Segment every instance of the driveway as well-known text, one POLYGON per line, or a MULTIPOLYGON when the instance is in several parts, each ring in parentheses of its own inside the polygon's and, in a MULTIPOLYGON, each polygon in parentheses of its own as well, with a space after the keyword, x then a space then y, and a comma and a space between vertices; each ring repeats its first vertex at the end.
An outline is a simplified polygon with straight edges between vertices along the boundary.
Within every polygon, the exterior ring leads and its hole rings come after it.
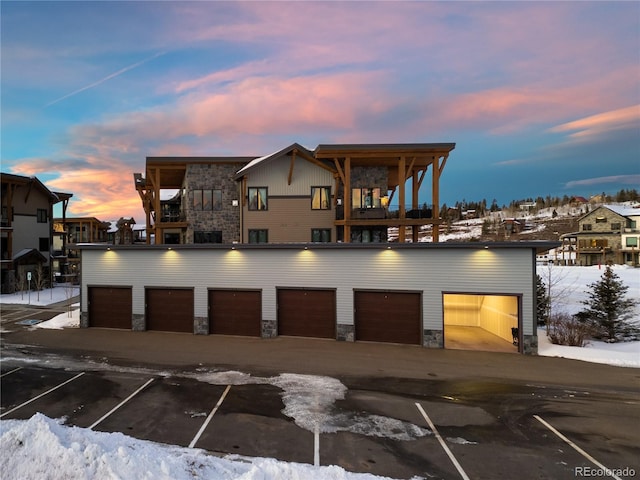
POLYGON ((407 346, 291 338, 263 339, 94 329, 35 330, 3 323, 3 328, 13 330, 2 335, 1 418, 28 418, 38 411, 52 418, 64 417, 67 424, 128 435, 153 441, 205 449, 213 453, 274 457, 282 460, 324 465, 338 464, 348 470, 402 478, 575 478, 579 472, 594 472, 598 464, 611 469, 630 468, 640 473, 639 391, 640 371, 561 359, 493 353, 433 350, 407 346))

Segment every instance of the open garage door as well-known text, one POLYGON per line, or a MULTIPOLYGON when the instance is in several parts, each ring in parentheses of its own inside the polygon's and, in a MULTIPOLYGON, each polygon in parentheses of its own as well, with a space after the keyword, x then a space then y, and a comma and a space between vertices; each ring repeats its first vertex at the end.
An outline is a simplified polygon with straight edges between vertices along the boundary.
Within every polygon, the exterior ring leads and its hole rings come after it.
POLYGON ((188 332, 193 333, 194 329, 194 294, 193 289, 159 288, 145 288, 146 312, 146 326, 147 330, 153 330, 177 332, 188 332))
POLYGON ((444 320, 444 342, 445 348, 506 352, 517 352, 519 341, 519 297, 515 295, 463 294, 443 294, 444 320))
POLYGON ((421 293, 417 292, 370 291, 354 291, 355 340, 366 341, 399 343, 408 344, 421 344, 421 320, 422 316, 421 293))
POLYGON ((336 290, 322 289, 301 289, 277 288, 278 324, 278 335, 324 338, 336 338, 336 290))
POLYGON ((209 319, 209 333, 216 334, 251 336, 261 336, 261 314, 262 310, 261 291, 257 290, 209 290, 208 295, 209 319))
POLYGON ((132 328, 132 287, 103 287, 94 286, 88 288, 88 319, 90 327, 128 329, 132 328))

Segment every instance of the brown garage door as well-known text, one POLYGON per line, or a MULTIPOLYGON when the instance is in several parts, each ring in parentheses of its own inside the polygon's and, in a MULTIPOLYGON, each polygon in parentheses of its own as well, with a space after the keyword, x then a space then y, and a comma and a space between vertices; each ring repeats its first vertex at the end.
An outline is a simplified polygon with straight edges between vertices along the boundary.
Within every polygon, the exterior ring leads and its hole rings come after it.
POLYGON ((131 287, 88 287, 88 319, 90 327, 95 327, 129 329, 132 329, 132 291, 131 287))
POLYGON ((279 288, 277 292, 278 318, 278 335, 324 338, 335 338, 336 310, 336 295, 334 290, 297 289, 279 288))
POLYGON ((410 344, 421 344, 421 294, 414 292, 362 291, 355 291, 354 296, 355 320, 355 340, 410 344))
POLYGON ((251 290, 209 290, 208 295, 209 317, 209 333, 230 335, 261 336, 261 291, 251 290))
POLYGON ((146 303, 146 326, 147 330, 153 330, 179 332, 194 332, 194 294, 192 289, 152 288, 145 289, 146 303))

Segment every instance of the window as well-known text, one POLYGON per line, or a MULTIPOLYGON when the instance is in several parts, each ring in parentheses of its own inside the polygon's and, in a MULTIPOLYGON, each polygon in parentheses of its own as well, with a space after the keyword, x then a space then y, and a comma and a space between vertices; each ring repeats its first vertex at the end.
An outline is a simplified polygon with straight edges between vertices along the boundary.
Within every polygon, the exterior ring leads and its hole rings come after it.
POLYGON ((381 208, 380 188, 353 188, 352 191, 352 208, 381 208))
POLYGON ((248 197, 249 205, 247 209, 257 211, 263 211, 267 210, 267 187, 248 187, 248 197))
POLYGON ((619 223, 611 223, 611 229, 614 231, 620 231, 621 229, 621 223, 617 222, 619 223))
POLYGON ((607 220, 606 217, 600 216, 601 217, 596 217, 596 223, 606 223, 607 220))
POLYGON ((248 233, 249 233, 249 243, 268 243, 268 229, 250 229, 248 233))
POLYGON ((636 237, 626 237, 626 246, 629 247, 637 247, 638 245, 638 238, 636 237))
POLYGON ((50 239, 47 237, 40 237, 39 240, 39 251, 48 252, 49 250, 50 243, 50 239))
POLYGON ((197 189, 193 191, 193 209, 199 211, 205 211, 220 210, 222 207, 222 191, 219 189, 211 189, 205 190, 197 189))
POLYGON ((164 233, 164 244, 180 244, 180 233, 164 233))
POLYGON ((194 234, 194 243, 222 243, 222 231, 195 231, 194 234))
POLYGON ((48 219, 47 209, 37 209, 37 223, 47 223, 48 219))
POLYGON ((311 187, 311 206, 312 210, 330 210, 330 187, 311 187))
POLYGON ((592 225, 590 224, 583 224, 582 229, 584 231, 591 231, 592 229, 592 225))
POLYGON ((311 242, 319 242, 326 243, 331 242, 331 229, 312 229, 311 234, 311 242))

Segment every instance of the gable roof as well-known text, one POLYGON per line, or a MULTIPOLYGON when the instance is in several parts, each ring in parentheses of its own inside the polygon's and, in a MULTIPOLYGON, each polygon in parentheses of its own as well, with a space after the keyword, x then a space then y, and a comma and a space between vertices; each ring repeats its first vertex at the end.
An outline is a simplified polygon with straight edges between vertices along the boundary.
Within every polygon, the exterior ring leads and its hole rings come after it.
POLYGON ((303 153, 303 156, 314 157, 311 151, 297 143, 294 143, 278 151, 262 157, 257 158, 251 161, 237 172, 235 178, 237 180, 252 170, 259 166, 263 166, 274 160, 295 150, 303 153))
POLYGON ((47 196, 48 196, 53 204, 57 203, 64 200, 67 200, 73 196, 71 193, 53 192, 46 187, 37 177, 33 176, 29 177, 20 175, 4 173, 0 173, 0 176, 2 183, 6 183, 18 185, 28 185, 32 184, 47 196))

